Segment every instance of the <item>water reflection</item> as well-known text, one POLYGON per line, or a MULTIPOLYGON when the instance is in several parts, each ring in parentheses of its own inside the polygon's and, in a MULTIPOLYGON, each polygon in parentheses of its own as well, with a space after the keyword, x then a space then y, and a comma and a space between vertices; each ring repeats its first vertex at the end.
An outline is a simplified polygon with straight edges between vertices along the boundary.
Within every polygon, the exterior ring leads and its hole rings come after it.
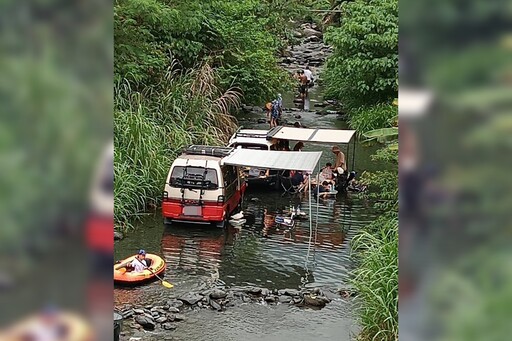
POLYGON ((371 221, 372 217, 360 201, 349 198, 327 199, 312 203, 313 222, 310 230, 309 219, 297 221, 294 227, 285 227, 275 223, 275 218, 292 205, 301 204, 301 210, 309 214, 309 203, 307 197, 282 197, 280 193, 254 193, 245 198, 243 209, 245 224, 239 227, 229 226, 223 230, 211 226, 180 224, 164 227, 159 216, 144 221, 143 225, 126 238, 116 244, 116 255, 121 256, 132 253, 133 249, 143 247, 162 256, 168 264, 164 279, 176 285, 170 292, 157 282, 134 288, 120 288, 115 290, 116 303, 150 303, 195 290, 207 284, 215 282, 232 286, 258 285, 272 289, 295 288, 306 286, 336 287, 347 281, 351 263, 349 245, 350 239, 357 229, 371 221), (318 223, 315 219, 318 211, 318 223))

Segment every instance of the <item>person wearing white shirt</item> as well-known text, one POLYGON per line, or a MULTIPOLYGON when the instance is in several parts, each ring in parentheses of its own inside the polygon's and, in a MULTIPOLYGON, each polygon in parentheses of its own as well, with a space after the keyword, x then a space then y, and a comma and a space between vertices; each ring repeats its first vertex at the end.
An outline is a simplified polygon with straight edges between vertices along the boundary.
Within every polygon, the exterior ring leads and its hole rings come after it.
POLYGON ((136 256, 131 262, 129 261, 121 264, 116 267, 116 269, 118 269, 129 266, 134 271, 132 272, 137 272, 139 273, 144 271, 148 266, 147 267, 146 256, 146 252, 143 250, 139 250, 138 254, 136 256))
POLYGON ((305 71, 304 69, 304 74, 306 77, 308 81, 308 85, 313 83, 314 81, 312 72, 309 67, 310 66, 306 66, 305 71))

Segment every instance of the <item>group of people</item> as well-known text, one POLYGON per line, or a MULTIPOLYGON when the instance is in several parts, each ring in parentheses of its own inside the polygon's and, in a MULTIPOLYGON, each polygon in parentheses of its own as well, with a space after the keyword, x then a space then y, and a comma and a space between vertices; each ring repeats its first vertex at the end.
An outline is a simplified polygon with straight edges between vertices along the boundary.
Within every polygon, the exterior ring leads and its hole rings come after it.
POLYGON ((314 84, 314 78, 311 70, 309 66, 306 66, 306 68, 302 70, 298 70, 295 77, 299 82, 299 88, 298 86, 299 93, 299 97, 303 100, 307 97, 307 93, 309 88, 311 88, 314 84))
MULTIPOLYGON (((334 164, 329 162, 322 168, 318 176, 318 184, 313 180, 311 185, 315 186, 315 193, 320 196, 327 195, 335 189, 337 183, 336 178, 346 176, 347 167, 344 154, 338 146, 333 146, 331 150, 335 156, 334 164)), ((300 192, 306 188, 309 184, 310 178, 309 174, 305 174, 301 171, 296 171, 291 173, 291 182, 294 187, 296 187, 298 192, 300 192)), ((295 145, 300 152, 304 146, 304 142, 299 142, 295 145)), ((347 178, 353 178, 356 174, 352 174, 347 178)))
MULTIPOLYGON (((279 93, 276 98, 271 101, 266 103, 265 106, 267 119, 269 123, 271 128, 278 126, 280 123, 281 116, 283 111, 283 104, 282 95, 279 93)), ((314 84, 314 79, 313 74, 309 66, 307 66, 302 70, 298 70, 295 77, 299 82, 299 97, 303 100, 306 98, 309 87, 310 89, 314 84)))
POLYGON ((277 94, 277 98, 273 100, 265 105, 267 112, 267 118, 271 128, 278 126, 280 121, 283 109, 282 98, 281 93, 277 94))

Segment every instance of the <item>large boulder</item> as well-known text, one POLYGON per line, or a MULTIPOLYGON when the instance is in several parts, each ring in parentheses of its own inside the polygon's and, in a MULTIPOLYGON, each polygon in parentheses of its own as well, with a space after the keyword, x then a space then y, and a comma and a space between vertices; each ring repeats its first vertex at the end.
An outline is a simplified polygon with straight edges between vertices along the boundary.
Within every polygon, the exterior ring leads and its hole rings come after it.
POLYGON ((168 300, 167 303, 168 307, 169 305, 169 309, 173 307, 175 308, 179 308, 183 306, 183 302, 182 301, 177 299, 172 299, 174 300, 168 300))
POLYGON ((178 327, 174 324, 169 322, 162 324, 162 328, 166 330, 174 330, 178 327))
POLYGON ((180 300, 190 305, 193 305, 202 300, 203 296, 198 294, 192 293, 188 293, 178 298, 180 300))
POLYGON ((137 317, 136 315, 135 321, 139 324, 145 329, 149 330, 153 330, 154 329, 156 325, 153 319, 145 315, 138 315, 137 317))
POLYGON ((228 294, 224 291, 220 289, 213 289, 210 294, 210 298, 214 299, 218 299, 225 298, 227 295, 228 294))

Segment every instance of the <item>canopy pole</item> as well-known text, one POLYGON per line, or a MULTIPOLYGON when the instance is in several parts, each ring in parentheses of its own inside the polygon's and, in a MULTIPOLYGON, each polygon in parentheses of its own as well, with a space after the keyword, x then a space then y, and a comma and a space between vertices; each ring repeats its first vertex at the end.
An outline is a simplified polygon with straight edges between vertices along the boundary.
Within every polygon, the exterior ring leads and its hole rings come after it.
POLYGON ((308 183, 308 189, 309 193, 308 197, 309 203, 309 222, 310 232, 309 237, 308 246, 305 264, 305 269, 307 275, 308 272, 308 266, 310 254, 312 235, 312 213, 311 194, 312 196, 311 189, 311 181, 312 171, 309 176, 308 183))
MULTIPOLYGON (((315 234, 315 244, 314 244, 316 247, 317 233, 318 226, 319 212, 319 195, 317 195, 317 202, 316 217, 315 234)), ((320 176, 320 161, 318 164, 318 176, 317 187, 318 189, 320 179, 319 174, 320 176)))

